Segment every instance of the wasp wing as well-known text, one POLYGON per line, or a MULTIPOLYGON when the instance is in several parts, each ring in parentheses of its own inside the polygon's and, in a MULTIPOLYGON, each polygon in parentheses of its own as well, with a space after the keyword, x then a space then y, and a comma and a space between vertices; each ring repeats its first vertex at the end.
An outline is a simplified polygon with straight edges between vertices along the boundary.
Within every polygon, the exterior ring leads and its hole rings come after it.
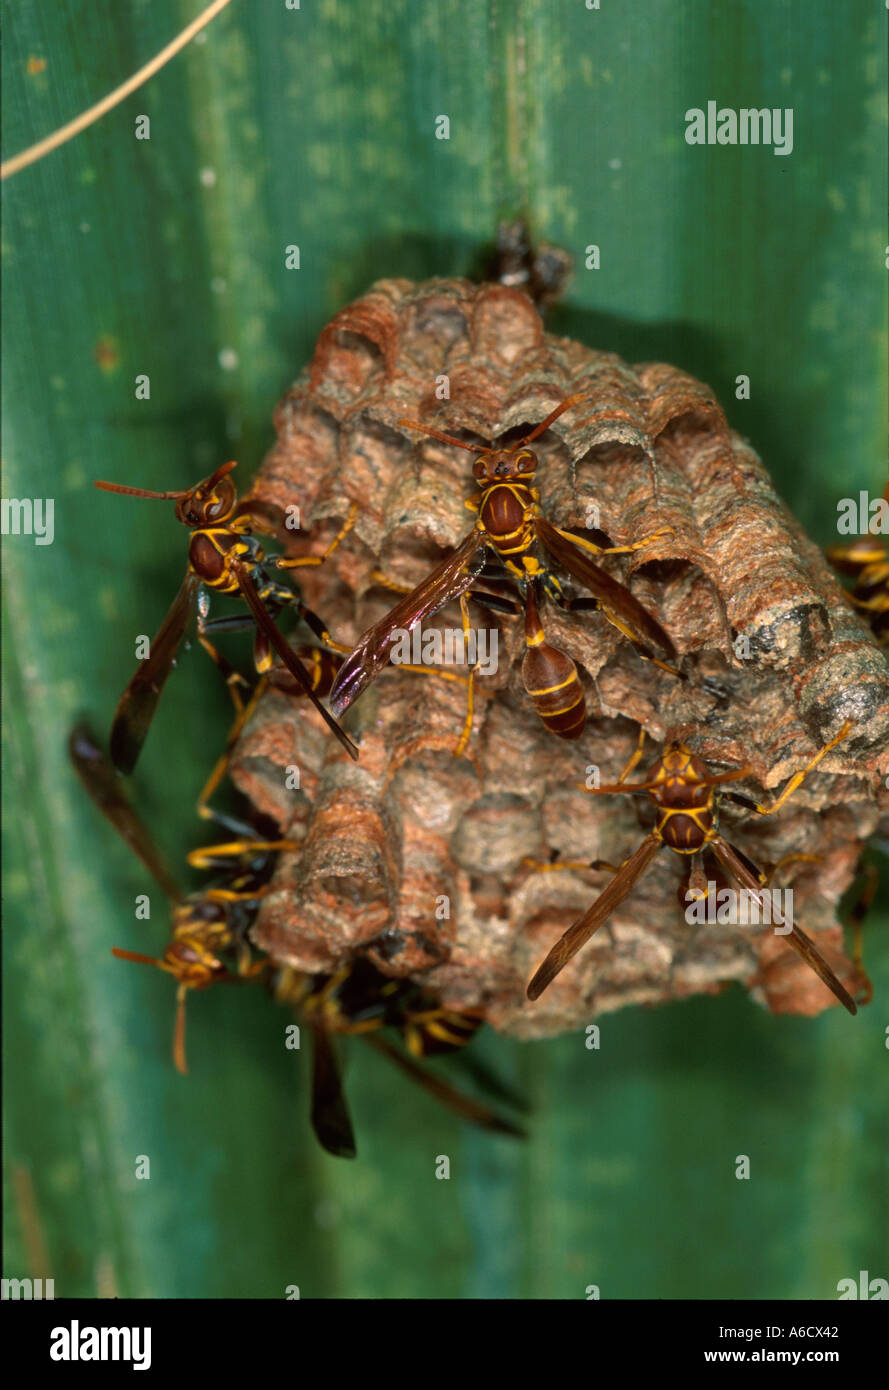
POLYGON ((478 1087, 494 1099, 502 1101, 519 1112, 528 1113, 531 1108, 527 1098, 500 1077, 474 1051, 465 1049, 456 1055, 456 1066, 467 1073, 478 1087))
POLYGON ((150 655, 142 661, 120 700, 113 720, 110 737, 110 750, 113 764, 120 771, 129 775, 134 769, 155 713, 165 683, 173 666, 176 655, 195 608, 200 580, 194 572, 189 570, 159 630, 151 643, 150 655))
POLYGON ((618 870, 588 911, 569 928, 554 946, 535 973, 527 988, 528 999, 536 1000, 559 973, 605 922, 620 903, 625 898, 661 847, 661 840, 653 833, 644 839, 633 854, 618 870))
POLYGON ((87 725, 80 723, 70 732, 68 743, 70 759, 86 791, 102 813, 149 871, 163 891, 173 903, 181 901, 181 891, 163 859, 148 830, 129 800, 117 772, 87 725))
POLYGON ((396 604, 388 614, 364 633, 342 667, 332 689, 329 704, 338 717, 349 707, 386 666, 392 644, 398 631, 410 630, 418 623, 464 593, 472 584, 483 565, 484 534, 475 526, 456 551, 439 565, 413 590, 396 604))
POLYGON ((674 659, 677 654, 672 639, 657 620, 649 613, 626 586, 616 580, 597 564, 577 545, 563 535, 541 515, 534 519, 536 536, 552 558, 599 601, 606 617, 613 615, 622 621, 640 643, 652 644, 674 659))
POLYGON ((294 679, 321 715, 325 722, 351 757, 357 761, 359 756, 357 747, 339 725, 336 720, 322 704, 314 690, 311 676, 281 633, 265 608, 247 567, 235 559, 234 565, 241 593, 248 605, 259 627, 275 650, 294 679))
POLYGON ((311 1122, 315 1133, 324 1150, 338 1157, 355 1157, 357 1152, 355 1137, 343 1091, 339 1067, 330 1036, 321 1023, 311 1019, 312 1053, 312 1091, 311 1122))
MULTIPOLYGON (((850 1014, 856 1015, 857 1006, 832 969, 821 955, 808 935, 792 923, 790 933, 786 935, 787 944, 797 952, 850 1014)), ((728 842, 718 836, 710 842, 715 855, 728 873, 763 904, 763 886, 728 842)))
POLYGON ((463 1093, 422 1066, 407 1054, 384 1039, 372 1034, 367 1034, 364 1039, 377 1050, 386 1056, 418 1085, 455 1113, 477 1125, 516 1138, 527 1137, 522 1129, 499 1115, 488 1106, 463 1093))

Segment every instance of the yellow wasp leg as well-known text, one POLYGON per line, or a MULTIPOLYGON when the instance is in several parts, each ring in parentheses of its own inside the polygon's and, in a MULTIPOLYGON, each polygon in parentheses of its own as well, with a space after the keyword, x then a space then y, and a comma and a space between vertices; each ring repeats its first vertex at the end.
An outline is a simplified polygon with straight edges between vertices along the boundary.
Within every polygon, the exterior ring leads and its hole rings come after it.
POLYGON ((197 804, 198 815, 203 819, 211 819, 213 814, 207 804, 226 774, 233 751, 243 729, 249 721, 259 701, 267 686, 267 682, 264 678, 259 681, 248 702, 237 710, 236 717, 228 736, 224 750, 214 766, 200 793, 197 804))
POLYGON ((664 535, 673 534, 673 527, 665 526, 648 535, 637 542, 628 545, 603 548, 571 532, 555 528, 562 537, 595 555, 624 554, 633 552, 650 544, 664 535))
POLYGON ((820 762, 826 755, 849 735, 854 727, 853 721, 847 721, 836 736, 819 751, 809 762, 805 767, 793 775, 776 801, 770 806, 755 804, 755 810, 762 815, 770 815, 777 811, 799 787, 805 778, 820 762))
POLYGON ((360 511, 359 504, 353 501, 346 518, 339 531, 322 554, 315 556, 306 556, 289 558, 279 557, 276 562, 277 568, 284 569, 309 566, 319 566, 327 560, 354 526, 360 511))

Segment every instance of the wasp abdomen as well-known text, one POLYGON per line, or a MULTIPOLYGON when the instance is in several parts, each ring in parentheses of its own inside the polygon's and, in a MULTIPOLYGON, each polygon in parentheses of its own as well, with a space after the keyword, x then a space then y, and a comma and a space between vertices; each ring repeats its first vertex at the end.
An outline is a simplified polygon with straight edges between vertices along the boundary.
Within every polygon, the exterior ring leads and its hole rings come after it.
POLYGON ((409 1015, 405 1020, 402 1031, 406 1047, 415 1057, 426 1057, 458 1050, 467 1045, 482 1026, 484 1019, 482 1014, 469 1011, 463 1013, 446 1009, 436 1009, 423 1014, 409 1015))
POLYGON ((522 675, 525 688, 538 714, 549 731, 565 739, 576 739, 582 734, 586 718, 585 699, 575 664, 566 654, 546 644, 527 648, 523 662, 522 675))
MULTIPOLYGON (((319 696, 325 696, 329 694, 342 663, 341 657, 322 648, 302 645, 295 649, 295 654, 306 669, 312 691, 319 696)), ((267 642, 260 650, 257 642, 256 666, 259 671, 271 671, 272 683, 276 688, 284 690, 296 698, 302 697, 306 693, 296 683, 288 671, 279 665, 273 665, 267 642)))

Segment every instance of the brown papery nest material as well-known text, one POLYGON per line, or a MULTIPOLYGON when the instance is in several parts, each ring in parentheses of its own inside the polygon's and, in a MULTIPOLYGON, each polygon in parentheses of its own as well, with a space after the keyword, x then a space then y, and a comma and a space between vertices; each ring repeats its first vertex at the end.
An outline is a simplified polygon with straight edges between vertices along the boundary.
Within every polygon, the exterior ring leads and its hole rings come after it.
MULTIPOLYGON (((585 394, 537 443, 543 513, 559 527, 586 527, 595 540, 625 545, 667 525, 672 531, 644 550, 602 561, 658 618, 674 639, 689 677, 684 683, 642 659, 599 614, 544 610, 548 640, 568 652, 580 667, 590 717, 580 741, 568 743, 545 731, 521 686, 522 623, 472 607, 474 621, 500 629, 498 672, 478 680, 473 736, 463 757, 452 755, 465 713, 465 687, 436 677, 387 669, 346 716, 346 727, 361 744, 360 764, 353 764, 304 702, 273 691, 264 696, 238 747, 232 772, 239 787, 304 848, 283 858, 254 930, 257 943, 279 961, 318 972, 364 951, 385 973, 420 978, 451 1007, 483 1007, 495 1028, 523 1038, 559 1033, 623 1005, 659 1003, 742 983, 774 1012, 816 1014, 836 1001, 769 929, 687 925, 677 897, 687 866, 666 849, 607 924, 534 1005, 525 1000, 525 983, 548 949, 608 881, 607 870, 545 870, 524 861, 626 859, 649 823, 641 798, 590 796, 582 787, 591 765, 614 782, 644 727, 651 740, 636 780, 672 730, 720 768, 750 765, 744 793, 765 800, 849 719, 855 729, 773 819, 725 804, 720 825, 729 839, 763 867, 806 853, 782 872, 795 889, 795 915, 850 990, 859 983, 844 951, 835 906, 854 873, 862 844, 889 807, 889 665, 814 546, 782 503, 752 447, 731 431, 709 388, 669 365, 629 365, 614 355, 547 334, 531 301, 519 290, 448 280, 379 282, 323 329, 313 360, 275 412, 277 437, 250 494, 291 554, 319 553, 357 502, 357 524, 322 568, 294 571, 302 592, 340 642, 350 644, 396 600, 372 578, 376 570, 411 587, 463 538, 473 523, 471 454, 398 427, 406 416, 477 443, 517 438, 570 393, 585 394), (300 531, 282 524, 298 507, 300 531)), ((454 605, 431 623, 459 627, 454 605)))

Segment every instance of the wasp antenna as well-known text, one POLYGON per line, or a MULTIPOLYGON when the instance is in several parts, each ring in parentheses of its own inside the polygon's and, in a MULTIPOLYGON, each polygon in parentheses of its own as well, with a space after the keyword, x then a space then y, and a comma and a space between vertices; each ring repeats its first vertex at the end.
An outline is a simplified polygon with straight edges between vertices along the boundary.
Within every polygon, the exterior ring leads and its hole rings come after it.
POLYGON ((120 948, 111 948, 112 955, 119 959, 155 966, 162 969, 164 968, 164 963, 159 959, 143 954, 130 951, 120 948))
POLYGON ((207 480, 205 486, 210 487, 214 486, 219 480, 234 470, 237 466, 237 461, 228 461, 220 466, 207 480))
POLYGON ((555 420, 571 407, 583 400, 586 393, 582 392, 573 394, 564 400, 542 421, 508 452, 514 452, 531 442, 547 430, 555 420))
POLYGON ((176 500, 187 496, 190 490, 180 491, 154 491, 102 480, 95 480, 93 485, 102 490, 144 498, 164 500, 176 500))
POLYGON ((490 452, 489 446, 482 446, 469 444, 454 437, 419 422, 403 419, 396 422, 399 427, 414 429, 447 444, 475 453, 485 453, 490 452))

